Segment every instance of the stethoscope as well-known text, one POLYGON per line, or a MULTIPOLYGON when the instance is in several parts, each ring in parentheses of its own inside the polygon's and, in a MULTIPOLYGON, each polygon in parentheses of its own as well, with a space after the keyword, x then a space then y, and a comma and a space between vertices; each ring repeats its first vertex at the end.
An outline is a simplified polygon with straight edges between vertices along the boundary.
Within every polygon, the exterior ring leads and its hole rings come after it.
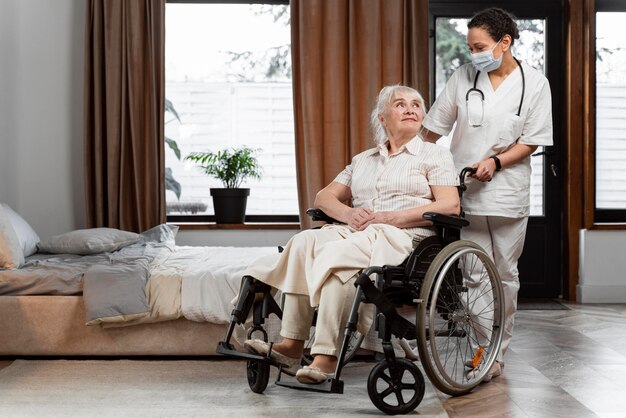
MULTIPOLYGON (((478 127, 482 125, 482 119, 484 115, 484 102, 485 98, 484 94, 481 90, 477 88, 477 81, 481 71, 477 71, 474 80, 473 87, 469 89, 466 94, 466 106, 468 106, 470 94, 474 92, 479 94, 482 102, 483 108, 483 113, 481 116, 481 122, 477 124, 469 124, 473 127, 478 127)), ((520 62, 514 57, 513 58, 519 67, 521 72, 522 82, 522 92, 518 109, 516 116, 520 116, 524 98, 525 92, 525 76, 523 68, 520 62)))

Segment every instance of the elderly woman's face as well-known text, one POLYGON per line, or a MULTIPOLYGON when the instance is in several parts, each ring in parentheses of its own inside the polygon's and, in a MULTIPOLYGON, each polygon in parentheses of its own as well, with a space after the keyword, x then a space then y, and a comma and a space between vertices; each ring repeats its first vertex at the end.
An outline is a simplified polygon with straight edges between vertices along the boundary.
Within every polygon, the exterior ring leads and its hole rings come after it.
POLYGON ((388 136, 392 137, 396 136, 409 137, 411 138, 415 136, 421 127, 421 125, 424 115, 420 100, 415 96, 408 93, 396 92, 393 96, 385 111, 381 116, 381 121, 387 132, 388 136))

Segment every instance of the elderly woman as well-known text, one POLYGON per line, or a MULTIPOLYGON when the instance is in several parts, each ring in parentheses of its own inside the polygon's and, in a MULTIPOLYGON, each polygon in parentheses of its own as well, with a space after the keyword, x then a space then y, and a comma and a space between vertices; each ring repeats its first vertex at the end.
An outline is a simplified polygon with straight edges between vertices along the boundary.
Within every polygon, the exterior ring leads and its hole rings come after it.
MULTIPOLYGON (((318 306, 315 340, 310 352, 314 357, 312 364, 296 371, 295 375, 300 383, 315 384, 333 377, 345 325, 355 293, 354 281, 360 270, 371 265, 400 264, 408 255, 416 242, 434 233, 422 216, 426 211, 458 215, 460 208, 455 170, 451 154, 444 148, 421 140, 417 135, 425 113, 424 101, 418 91, 405 86, 393 85, 382 89, 370 119, 377 146, 355 156, 350 164, 327 186, 317 194, 314 205, 344 224, 325 225, 322 229, 301 231, 288 242, 282 254, 257 261, 246 274, 282 291, 285 295, 281 330, 282 342, 271 345, 261 340, 247 340, 244 345, 250 350, 266 355, 285 365, 284 372, 293 374, 300 363, 305 340, 309 337, 314 307, 318 306)), ((362 307, 359 328, 363 333, 371 326, 373 310, 362 307)))

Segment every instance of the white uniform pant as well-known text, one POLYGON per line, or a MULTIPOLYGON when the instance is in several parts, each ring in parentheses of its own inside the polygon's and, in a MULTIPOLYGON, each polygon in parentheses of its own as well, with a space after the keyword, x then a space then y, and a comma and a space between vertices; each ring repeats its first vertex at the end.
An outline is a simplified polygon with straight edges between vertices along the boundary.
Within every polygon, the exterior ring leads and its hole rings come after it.
MULTIPOLYGON (((338 357, 344 337, 344 331, 354 299, 356 288, 354 284, 356 276, 343 283, 337 276, 333 275, 326 280, 322 287, 318 309, 314 341, 311 350, 311 354, 322 354, 338 357)), ((314 310, 310 305, 308 295, 285 294, 282 325, 280 333, 282 337, 298 340, 307 340, 309 336, 314 310)), ((359 310, 359 330, 363 332, 369 329, 373 321, 374 306, 370 304, 361 304, 359 310)))
POLYGON ((502 362, 511 340, 514 324, 514 318, 517 308, 517 296, 520 285, 517 264, 523 250, 525 240, 528 218, 512 218, 496 216, 486 216, 466 215, 466 219, 470 222, 469 226, 461 229, 461 239, 472 241, 481 246, 493 259, 503 285, 505 318, 502 343, 497 359, 502 362))

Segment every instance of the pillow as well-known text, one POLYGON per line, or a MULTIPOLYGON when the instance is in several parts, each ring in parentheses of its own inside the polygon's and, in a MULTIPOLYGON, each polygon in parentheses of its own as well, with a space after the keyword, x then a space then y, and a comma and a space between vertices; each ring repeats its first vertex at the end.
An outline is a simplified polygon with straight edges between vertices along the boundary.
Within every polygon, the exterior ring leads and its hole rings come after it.
POLYGON ((16 234, 25 258, 33 254, 37 251, 37 245, 40 240, 39 236, 27 222, 9 206, 5 204, 0 204, 3 206, 5 214, 11 223, 16 234))
POLYGON ((114 251, 137 242, 142 237, 135 233, 112 228, 92 228, 88 229, 77 230, 62 234, 40 242, 37 246, 41 252, 86 255, 114 251))
POLYGON ((24 262, 24 254, 16 233, 6 213, 6 206, 0 204, 0 269, 10 269, 19 268, 24 262))
POLYGON ((180 227, 176 225, 161 224, 145 231, 140 234, 144 241, 149 241, 161 243, 166 242, 175 243, 175 238, 180 227))

